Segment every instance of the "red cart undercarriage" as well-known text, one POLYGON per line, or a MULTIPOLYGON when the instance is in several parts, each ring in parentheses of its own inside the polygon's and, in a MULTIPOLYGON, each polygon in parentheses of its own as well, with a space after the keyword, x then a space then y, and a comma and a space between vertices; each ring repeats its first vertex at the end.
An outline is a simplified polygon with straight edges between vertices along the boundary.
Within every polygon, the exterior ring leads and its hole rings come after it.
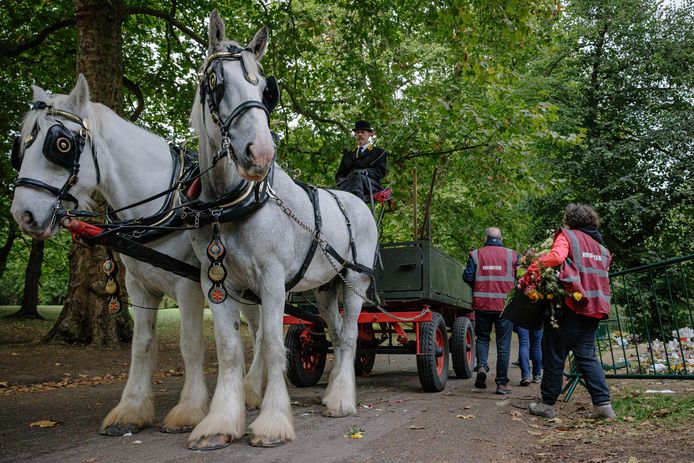
MULTIPOLYGON (((389 301, 386 308, 389 313, 384 313, 374 308, 364 308, 358 320, 359 335, 354 368, 357 376, 368 376, 373 368, 376 354, 416 354, 418 375, 423 389, 428 392, 438 392, 444 389, 448 376, 450 351, 454 372, 458 378, 471 378, 474 364, 474 333, 469 313, 462 314, 459 308, 438 304, 419 304, 411 301, 407 302, 389 301), (447 325, 451 327, 451 333, 449 338, 447 325)), ((331 345, 327 339, 322 325, 305 321, 293 316, 285 315, 284 322, 288 327, 285 339, 288 361, 288 378, 297 387, 310 387, 320 380, 325 367, 327 354, 332 352, 331 345)))

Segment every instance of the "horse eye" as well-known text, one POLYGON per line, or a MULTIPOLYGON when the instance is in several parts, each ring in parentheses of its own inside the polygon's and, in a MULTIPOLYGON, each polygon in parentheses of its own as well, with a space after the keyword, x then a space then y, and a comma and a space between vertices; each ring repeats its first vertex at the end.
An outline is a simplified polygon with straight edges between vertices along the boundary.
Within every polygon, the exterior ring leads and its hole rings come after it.
POLYGON ((71 149, 71 145, 70 141, 66 138, 65 137, 61 137, 56 140, 56 149, 62 153, 68 153, 71 149))

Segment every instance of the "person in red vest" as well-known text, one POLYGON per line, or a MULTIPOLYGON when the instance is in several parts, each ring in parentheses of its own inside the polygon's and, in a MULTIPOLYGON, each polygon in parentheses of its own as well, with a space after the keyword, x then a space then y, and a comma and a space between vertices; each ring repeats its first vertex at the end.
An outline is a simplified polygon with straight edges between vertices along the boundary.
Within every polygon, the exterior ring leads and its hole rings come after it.
POLYGON ((473 288, 473 307, 475 315, 476 355, 476 374, 475 388, 486 389, 486 378, 489 371, 488 358, 491 330, 495 328, 497 353, 495 382, 497 386, 496 394, 505 395, 510 394, 508 373, 513 323, 501 315, 508 294, 513 288, 515 281, 515 268, 518 261, 518 253, 503 246, 501 232, 497 227, 486 228, 486 241, 484 246, 471 252, 462 279, 473 288))
POLYGON ((552 418, 556 416, 555 404, 562 390, 564 366, 569 352, 573 352, 575 361, 583 377, 593 403, 593 418, 617 418, 610 404, 610 392, 601 363, 597 359, 595 350, 596 334, 600 320, 608 318, 610 311, 610 288, 608 271, 612 256, 603 243, 602 237, 598 230, 598 216, 594 209, 588 205, 571 203, 566 207, 564 217, 565 227, 556 232, 552 250, 529 267, 527 271, 538 271, 542 268, 561 266, 559 278, 568 293, 558 318, 558 328, 553 328, 546 318, 543 342, 543 364, 544 372, 541 384, 542 401, 529 403, 529 410, 531 414, 552 418))

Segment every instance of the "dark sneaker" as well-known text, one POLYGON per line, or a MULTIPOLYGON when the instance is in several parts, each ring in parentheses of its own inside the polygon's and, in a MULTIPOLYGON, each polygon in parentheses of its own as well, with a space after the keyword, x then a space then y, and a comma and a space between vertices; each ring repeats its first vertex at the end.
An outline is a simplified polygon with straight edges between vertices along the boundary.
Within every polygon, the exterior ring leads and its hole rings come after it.
POLYGON ((512 391, 510 387, 506 384, 500 384, 498 385, 495 393, 499 395, 507 395, 511 394, 512 391))
POLYGON ((513 360, 512 365, 518 367, 520 366, 520 362, 518 361, 514 361, 513 360))
POLYGON ((556 412, 554 406, 546 404, 542 402, 531 402, 528 407, 531 414, 548 418, 556 418, 556 412))
POLYGON ((542 373, 539 374, 535 375, 534 374, 532 381, 534 383, 541 383, 542 379, 542 373))
POLYGON ((477 373, 475 382, 474 386, 477 388, 481 389, 485 389, 487 387, 486 384, 486 379, 487 375, 485 370, 484 369, 480 369, 477 373))
POLYGON ((594 406, 593 411, 592 418, 599 419, 616 419, 616 415, 609 402, 600 404, 594 406))
POLYGON ((525 387, 530 385, 531 383, 531 379, 529 378, 523 378, 519 384, 519 385, 525 387))

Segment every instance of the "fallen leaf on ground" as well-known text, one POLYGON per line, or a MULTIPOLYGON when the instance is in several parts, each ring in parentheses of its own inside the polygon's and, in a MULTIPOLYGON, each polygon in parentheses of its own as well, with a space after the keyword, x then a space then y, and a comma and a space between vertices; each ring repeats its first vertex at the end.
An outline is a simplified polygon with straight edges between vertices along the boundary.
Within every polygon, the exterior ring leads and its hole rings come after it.
POLYGON ((41 420, 34 422, 30 423, 30 427, 34 427, 45 428, 54 427, 60 424, 60 422, 49 420, 41 420))
POLYGON ((555 423, 559 424, 563 422, 564 421, 560 418, 551 418, 546 420, 549 423, 555 423))
POLYGON ((8 382, 6 381, 0 381, 0 387, 7 388, 8 386, 8 382))
POLYGON ((537 436, 542 436, 543 434, 543 433, 539 431, 527 430, 527 431, 530 435, 537 436))
POLYGON ((344 437, 348 437, 352 439, 359 439, 363 438, 363 434, 364 432, 362 428, 356 426, 352 426, 349 432, 349 435, 348 435, 344 437))
POLYGON ((473 415, 457 415, 456 418, 459 418, 465 420, 473 419, 476 417, 473 415))
POLYGON ((639 461, 635 456, 634 458, 633 456, 629 458, 628 463, 639 463, 639 461))
POLYGON ((419 425, 411 425, 407 428, 410 429, 414 430, 418 430, 427 429, 423 426, 419 425))

